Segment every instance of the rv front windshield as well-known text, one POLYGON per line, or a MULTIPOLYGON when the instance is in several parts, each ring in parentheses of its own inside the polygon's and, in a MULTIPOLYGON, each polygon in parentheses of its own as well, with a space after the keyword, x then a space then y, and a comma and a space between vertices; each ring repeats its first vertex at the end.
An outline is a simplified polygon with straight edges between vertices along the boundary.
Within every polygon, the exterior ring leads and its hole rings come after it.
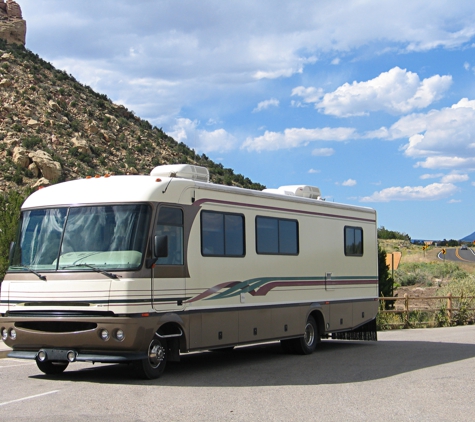
POLYGON ((130 205, 114 205, 52 208, 23 211, 17 238, 11 253, 9 271, 44 271, 110 269, 123 270, 139 268, 145 248, 150 217, 150 207, 144 204, 132 204, 130 205))

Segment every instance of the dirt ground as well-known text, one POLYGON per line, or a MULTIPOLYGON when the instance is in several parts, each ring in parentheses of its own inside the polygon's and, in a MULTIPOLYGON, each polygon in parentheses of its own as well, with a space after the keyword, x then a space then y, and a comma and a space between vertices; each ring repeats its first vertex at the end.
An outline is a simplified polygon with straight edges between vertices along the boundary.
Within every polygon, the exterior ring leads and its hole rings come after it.
POLYGON ((436 293, 439 287, 432 287, 420 286, 414 285, 416 286, 410 286, 400 287, 395 291, 394 296, 400 298, 395 303, 395 309, 400 310, 404 310, 405 306, 404 296, 406 295, 411 298, 409 301, 409 309, 416 309, 421 310, 432 309, 436 309, 440 306, 437 305, 440 304, 440 300, 428 299, 436 297, 436 293))

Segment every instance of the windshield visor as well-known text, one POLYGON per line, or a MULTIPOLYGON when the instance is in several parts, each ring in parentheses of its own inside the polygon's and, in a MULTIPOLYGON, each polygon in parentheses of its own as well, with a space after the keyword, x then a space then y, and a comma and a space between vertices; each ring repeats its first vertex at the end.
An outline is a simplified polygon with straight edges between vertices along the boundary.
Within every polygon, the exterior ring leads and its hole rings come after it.
POLYGON ((9 271, 22 271, 31 270, 52 271, 70 269, 90 270, 87 265, 97 268, 122 270, 137 269, 141 264, 146 243, 148 226, 150 218, 150 208, 144 204, 135 204, 47 209, 26 211, 22 213, 21 223, 11 259, 9 271))

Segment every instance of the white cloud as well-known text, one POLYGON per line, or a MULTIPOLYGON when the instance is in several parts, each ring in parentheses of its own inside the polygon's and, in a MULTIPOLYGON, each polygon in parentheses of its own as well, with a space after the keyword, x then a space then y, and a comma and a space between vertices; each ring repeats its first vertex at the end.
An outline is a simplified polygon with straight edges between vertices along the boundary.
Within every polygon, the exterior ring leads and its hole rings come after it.
POLYGON ((429 201, 443 199, 452 195, 459 189, 454 185, 450 183, 435 183, 430 185, 413 187, 409 186, 401 187, 393 187, 384 189, 378 192, 374 192, 371 196, 364 197, 359 200, 362 202, 379 202, 402 201, 429 201))
POLYGON ((298 87, 292 91, 292 95, 298 95, 303 97, 305 102, 315 102, 315 107, 325 114, 343 117, 367 115, 369 112, 382 111, 392 114, 404 114, 414 110, 424 108, 441 98, 443 93, 449 88, 452 82, 452 77, 436 75, 421 81, 418 74, 396 67, 387 72, 383 72, 377 77, 369 81, 361 82, 346 83, 339 87, 334 92, 324 94, 321 99, 321 89, 298 87))
POLYGON ((313 150, 312 151, 312 155, 315 156, 330 156, 334 154, 335 152, 336 151, 332 148, 317 148, 313 150))
POLYGON ((357 184, 356 180, 350 178, 350 179, 347 180, 342 183, 342 187, 343 186, 351 187, 356 185, 357 184))
POLYGON ((298 96, 303 97, 304 102, 309 103, 314 103, 320 101, 320 100, 324 94, 324 92, 322 88, 309 87, 307 88, 302 86, 298 86, 293 89, 291 93, 291 96, 298 96))
POLYGON ((475 169, 475 120, 475 100, 470 100, 463 98, 457 104, 438 110, 431 110, 426 113, 411 114, 401 118, 389 128, 382 128, 365 134, 364 137, 371 137, 392 140, 404 138, 408 138, 408 143, 401 147, 405 155, 412 158, 420 158, 424 160, 416 162, 416 167, 432 169, 461 169, 470 170, 475 169))
POLYGON ((449 174, 442 177, 441 182, 444 183, 453 183, 464 182, 469 180, 469 176, 466 174, 449 174))
POLYGON ((450 169, 454 168, 467 169, 475 169, 475 157, 466 158, 462 157, 436 156, 438 157, 429 157, 424 160, 426 161, 418 162, 416 163, 415 167, 427 168, 430 169, 450 169))
POLYGON ((276 99, 275 98, 271 98, 271 99, 263 101, 258 103, 257 107, 252 111, 255 112, 259 112, 268 108, 272 106, 273 107, 278 107, 279 105, 279 101, 276 99))
POLYGON ((283 132, 273 132, 267 131, 261 136, 253 138, 247 138, 241 148, 251 151, 275 150, 293 148, 304 146, 313 141, 345 141, 354 138, 355 134, 355 129, 351 128, 334 128, 327 127, 323 128, 310 129, 300 128, 295 128, 287 129, 283 132))
POLYGON ((316 174, 321 172, 321 170, 311 169, 309 169, 308 173, 311 174, 316 174))
POLYGON ((236 144, 236 140, 234 136, 228 133, 223 129, 219 129, 210 132, 202 129, 198 129, 199 122, 184 118, 178 118, 173 128, 173 131, 169 133, 177 142, 182 142, 191 148, 198 152, 224 152, 234 149, 236 144))
POLYGON ((444 174, 442 173, 439 173, 435 174, 424 174, 420 176, 420 179, 424 180, 429 179, 440 178, 444 176, 444 174))
MULTIPOLYGON (((205 97, 215 99, 224 93, 228 97, 234 93, 255 93, 256 84, 263 79, 286 78, 303 71, 325 53, 335 57, 369 46, 390 45, 392 51, 425 51, 437 48, 452 48, 464 45, 475 35, 473 20, 475 3, 468 1, 454 8, 452 0, 442 0, 435 2, 415 2, 411 0, 367 1, 348 0, 343 7, 335 2, 297 0, 276 4, 274 0, 229 0, 216 8, 216 2, 197 2, 193 0, 132 2, 128 0, 75 1, 53 0, 21 0, 23 14, 28 23, 27 47, 60 68, 66 63, 80 81, 107 95, 115 101, 119 100, 145 118, 170 121, 181 114, 182 108, 205 97), (155 81, 154 88, 148 92, 145 81, 155 81), (131 81, 142 81, 138 86, 131 81)), ((440 92, 441 79, 420 85, 421 98, 413 98, 411 103, 391 107, 420 107, 440 92)), ((354 107, 339 113, 359 113, 362 109, 354 107)), ((327 97, 329 112, 335 105, 327 97)))
POLYGON ((463 200, 458 200, 452 199, 447 202, 449 203, 461 203, 462 201, 463 200))

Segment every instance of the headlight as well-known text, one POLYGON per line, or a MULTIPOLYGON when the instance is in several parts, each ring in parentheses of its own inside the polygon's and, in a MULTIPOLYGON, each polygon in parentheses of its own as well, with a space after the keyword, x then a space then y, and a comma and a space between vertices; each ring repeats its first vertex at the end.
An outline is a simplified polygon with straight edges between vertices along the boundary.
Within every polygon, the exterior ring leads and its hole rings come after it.
POLYGON ((120 342, 124 340, 125 336, 125 334, 123 330, 122 329, 118 329, 115 333, 115 337, 119 342, 120 340, 120 342))
POLYGON ((2 328, 1 330, 1 334, 2 340, 6 340, 8 336, 8 332, 6 328, 2 328))
POLYGON ((15 329, 11 329, 10 332, 10 338, 13 340, 15 340, 17 336, 16 330, 15 329))
POLYGON ((108 340, 110 336, 108 330, 104 329, 102 331, 101 329, 100 335, 101 339, 105 341, 107 341, 108 340))

